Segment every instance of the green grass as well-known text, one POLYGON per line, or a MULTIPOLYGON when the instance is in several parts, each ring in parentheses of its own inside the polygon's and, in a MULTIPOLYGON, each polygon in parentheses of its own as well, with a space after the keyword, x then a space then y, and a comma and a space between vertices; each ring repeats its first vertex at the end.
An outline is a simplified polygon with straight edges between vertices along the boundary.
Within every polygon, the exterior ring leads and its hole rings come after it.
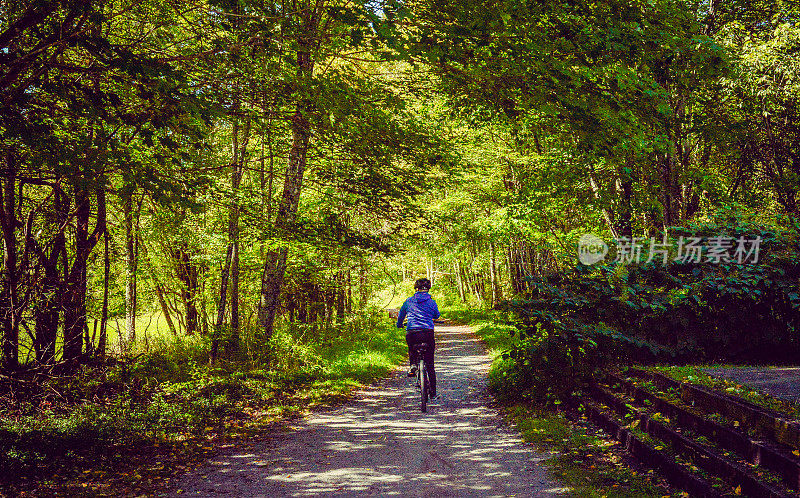
POLYGON ((504 323, 504 317, 502 313, 491 310, 453 308, 442 310, 443 317, 458 323, 469 324, 481 339, 491 358, 496 359, 516 341, 516 336, 512 334, 516 329, 512 326, 504 323))
POLYGON ((385 375, 405 358, 405 338, 382 316, 364 314, 328 329, 318 326, 295 326, 279 328, 267 349, 255 334, 243 334, 243 351, 239 357, 226 359, 214 367, 209 367, 207 340, 161 336, 149 352, 130 362, 122 362, 99 368, 86 368, 75 376, 51 378, 37 386, 22 383, 12 386, 0 386, 0 467, 6 468, 0 477, 0 489, 15 494, 28 489, 39 495, 84 493, 83 486, 101 491, 140 486, 148 494, 153 486, 131 476, 150 475, 153 483, 162 482, 178 466, 203 458, 214 446, 229 439, 250 436, 278 420, 299 415, 313 407, 343 400, 357 387, 385 375), (22 394, 17 387, 31 385, 30 390, 22 394), (263 364, 268 349, 272 362, 263 364))
POLYGON ((623 498, 677 496, 684 496, 683 492, 670 493, 668 489, 652 471, 647 470, 637 471, 627 465, 627 457, 620 445, 606 435, 587 424, 575 423, 567 420, 561 414, 537 410, 530 407, 518 406, 508 407, 507 412, 526 441, 532 443, 539 451, 550 453, 554 456, 544 462, 552 474, 571 489, 571 496, 586 497, 618 497, 623 498))
MULTIPOLYGON (((127 353, 133 355, 159 350, 164 345, 172 342, 177 339, 184 341, 190 339, 178 330, 178 337, 170 331, 166 320, 160 310, 150 312, 142 312, 136 319, 136 340, 131 344, 126 345, 127 353)), ((107 325, 107 340, 106 353, 112 355, 121 355, 121 343, 127 339, 125 316, 109 318, 107 325)), ((31 339, 28 334, 20 334, 20 363, 26 364, 35 360, 35 356, 31 339)), ((93 343, 96 347, 99 341, 100 320, 90 319, 87 324, 89 332, 89 337, 94 339, 93 343)), ((56 356, 60 357, 63 345, 63 335, 59 333, 56 342, 56 356)))
MULTIPOLYGON (((154 349, 158 349, 159 344, 176 338, 169 329, 168 323, 160 311, 143 312, 136 317, 136 342, 130 346, 132 352, 144 352, 154 349)), ((121 334, 127 340, 127 333, 125 316, 109 318, 107 325, 107 340, 109 351, 120 352, 120 340, 121 334)), ((99 321, 91 319, 88 325, 91 334, 96 322, 99 331, 99 321)), ((176 329, 177 334, 184 335, 183 331, 176 329)), ((178 323, 174 323, 174 327, 178 327, 178 323)))
POLYGON ((502 357, 502 352, 507 350, 519 339, 511 333, 515 330, 507 321, 502 313, 490 310, 456 309, 443 310, 443 315, 450 320, 471 325, 483 342, 494 361, 489 373, 489 383, 500 401, 505 401, 506 412, 526 441, 530 442, 540 451, 554 455, 544 462, 559 480, 571 488, 571 495, 585 497, 654 497, 671 496, 667 486, 651 471, 636 471, 627 465, 628 459, 621 447, 608 436, 595 429, 588 423, 572 422, 556 411, 509 402, 515 396, 507 396, 501 391, 508 388, 504 375, 515 360, 502 357))

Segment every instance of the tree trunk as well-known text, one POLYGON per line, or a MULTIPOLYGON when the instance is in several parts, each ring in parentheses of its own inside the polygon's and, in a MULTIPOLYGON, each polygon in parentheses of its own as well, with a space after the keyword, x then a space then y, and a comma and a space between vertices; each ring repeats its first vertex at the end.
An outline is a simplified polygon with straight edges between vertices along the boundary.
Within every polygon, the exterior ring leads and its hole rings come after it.
POLYGON ((107 331, 108 309, 109 286, 110 274, 109 234, 107 229, 104 235, 104 279, 103 298, 101 316, 100 331, 96 355, 99 357, 104 357, 106 353, 107 343, 107 331))
POLYGON ((620 197, 618 212, 618 217, 615 224, 615 231, 621 237, 632 237, 632 207, 633 185, 633 178, 632 161, 628 160, 625 166, 619 170, 618 188, 620 197))
MULTIPOLYGON (((592 165, 589 174, 590 185, 594 199, 599 202, 602 202, 600 189, 593 166, 592 165)), ((604 219, 609 230, 614 238, 618 238, 619 237, 613 222, 613 214, 610 209, 603 207, 602 211, 604 219)))
POLYGON ((359 301, 358 305, 360 310, 365 309, 368 302, 369 296, 369 290, 367 284, 367 275, 366 266, 362 259, 359 264, 359 301))
POLYGON ((337 272, 335 280, 336 286, 336 311, 337 321, 344 322, 346 302, 346 294, 344 272, 340 270, 337 272))
POLYGON ((486 299, 484 299, 485 289, 483 285, 483 280, 479 274, 475 272, 471 271, 467 273, 468 277, 468 281, 471 283, 472 289, 474 294, 478 300, 481 307, 486 299))
POLYGON ((497 274, 496 251, 494 243, 490 241, 489 245, 490 251, 490 268, 491 290, 491 306, 494 307, 502 297, 498 281, 497 274))
POLYGON ((518 293, 516 285, 514 281, 514 274, 512 253, 513 243, 513 239, 512 239, 504 254, 508 270, 509 278, 509 282, 511 286, 512 292, 512 296, 518 293))
MULTIPOLYGON (((49 364, 55 361, 55 347, 58 331, 59 315, 62 308, 63 288, 62 276, 59 270, 59 260, 63 261, 63 268, 66 268, 66 242, 64 229, 60 228, 53 238, 49 255, 45 253, 37 241, 32 238, 27 242, 38 256, 39 266, 44 275, 34 312, 35 326, 35 333, 34 346, 38 363, 49 364)), ((56 223, 58 227, 65 227, 69 216, 70 206, 60 189, 54 189, 54 198, 53 205, 56 216, 56 223)))
POLYGON ((243 137, 234 158, 231 179, 233 202, 229 216, 229 225, 228 230, 230 243, 232 248, 231 271, 230 277, 231 281, 230 297, 231 301, 230 336, 226 344, 229 354, 238 351, 240 339, 239 292, 240 273, 239 268, 239 244, 240 230, 239 226, 240 208, 238 196, 239 189, 243 174, 252 121, 248 118, 243 131, 243 137))
POLYGON ((464 285, 461 268, 460 262, 457 258, 454 264, 454 272, 456 276, 457 290, 458 288, 459 298, 462 303, 466 303, 466 298, 464 290, 464 285))
POLYGON ((19 326, 18 285, 18 268, 16 230, 18 223, 15 213, 16 200, 15 190, 17 166, 16 159, 12 153, 8 153, 6 159, 6 168, 4 181, 0 193, 0 205, 2 212, 0 219, 2 226, 4 248, 2 272, 2 295, 0 295, 0 323, 2 323, 2 366, 4 370, 10 370, 18 367, 19 326))
POLYGON ((514 294, 520 294, 524 289, 521 266, 519 259, 520 257, 519 241, 512 237, 511 243, 508 249, 509 270, 512 287, 514 294))
MULTIPOLYGON (((311 105, 302 101, 297 103, 295 112, 291 119, 292 140, 282 198, 275 220, 275 227, 278 235, 284 238, 295 222, 306 165, 307 152, 310 138, 310 123, 307 115, 311 105)), ((285 274, 288 248, 285 244, 278 248, 270 250, 267 255, 262 275, 259 309, 259 323, 265 337, 268 341, 273 333, 274 323, 280 300, 280 294, 285 274)), ((313 74, 313 62, 308 51, 300 50, 297 54, 297 80, 303 82, 313 74)), ((307 46, 316 29, 315 25, 310 28, 307 26, 309 39, 300 39, 300 47, 307 46)))
POLYGON ((336 289, 327 288, 324 292, 325 310, 325 317, 326 327, 330 327, 331 323, 332 323, 335 311, 336 289))
POLYGON ((229 271, 231 265, 232 255, 234 249, 233 245, 229 245, 227 250, 225 263, 221 273, 220 284, 220 292, 217 311, 217 317, 213 329, 210 356, 209 360, 212 365, 215 364, 218 356, 219 341, 224 324, 225 311, 227 299, 229 271))
POLYGON ((352 276, 349 268, 346 272, 345 283, 346 281, 346 287, 347 291, 345 297, 345 311, 347 314, 351 314, 353 310, 352 307, 353 303, 352 290, 352 286, 351 282, 352 280, 352 276))
POLYGON ((661 192, 663 211, 662 228, 673 226, 677 223, 678 219, 677 213, 679 200, 674 194, 674 187, 673 187, 675 171, 675 158, 670 152, 659 156, 658 167, 661 178, 661 192))
POLYGON ((716 29, 716 24, 718 8, 720 0, 710 0, 708 6, 708 13, 706 17, 705 23, 704 34, 711 36, 715 33, 716 29))
POLYGON ((177 274, 183 285, 181 295, 185 310, 186 335, 191 335, 199 331, 199 315, 196 304, 199 286, 198 281, 199 270, 192 260, 187 243, 183 243, 178 248, 174 250, 174 255, 177 265, 177 274))
POLYGON ((123 212, 125 236, 125 298, 126 320, 126 350, 133 344, 136 339, 137 287, 137 279, 136 277, 138 260, 137 256, 136 231, 136 227, 135 216, 133 206, 133 193, 130 192, 123 195, 123 212))
POLYGON ((309 305, 309 297, 308 286, 304 283, 299 288, 295 295, 295 300, 297 304, 298 309, 297 314, 298 319, 301 323, 305 324, 309 323, 308 307, 309 305))
POLYGON ((165 294, 164 286, 160 281, 149 259, 148 252, 148 248, 146 244, 140 242, 139 248, 140 248, 142 258, 148 263, 145 266, 153 283, 154 290, 160 307, 165 320, 172 335, 177 337, 177 330, 173 321, 169 306, 165 294))
POLYGON ((88 258, 99 239, 106 231, 106 212, 105 185, 101 184, 96 188, 97 210, 97 220, 94 229, 90 236, 89 229, 91 210, 90 195, 85 183, 79 180, 74 186, 75 190, 75 250, 74 259, 66 280, 64 323, 64 336, 63 359, 68 362, 74 362, 81 358, 83 351, 83 337, 86 326, 86 301, 88 258))
POLYGON ((318 286, 316 284, 312 284, 309 289, 308 298, 309 305, 308 308, 308 321, 312 323, 316 322, 319 314, 320 304, 320 295, 318 286))
POLYGON ((154 288, 162 313, 173 336, 177 336, 177 330, 172 319, 171 313, 164 293, 163 285, 156 277, 154 273, 151 274, 154 284, 154 288))

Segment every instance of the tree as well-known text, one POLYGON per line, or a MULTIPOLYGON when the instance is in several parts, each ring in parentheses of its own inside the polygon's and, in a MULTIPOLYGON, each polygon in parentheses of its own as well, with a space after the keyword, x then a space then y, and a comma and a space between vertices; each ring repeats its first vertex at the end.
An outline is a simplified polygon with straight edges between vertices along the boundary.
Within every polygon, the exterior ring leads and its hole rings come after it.
MULTIPOLYGON (((380 61, 381 55, 364 58, 361 51, 366 47, 381 50, 384 43, 393 43, 392 19, 395 5, 385 4, 380 16, 370 6, 333 2, 297 2, 290 11, 278 13, 280 40, 291 47, 290 68, 285 75, 287 91, 281 98, 286 103, 291 139, 283 188, 274 222, 274 232, 278 238, 287 239, 295 229, 303 184, 309 164, 309 149, 312 144, 312 137, 335 132, 343 117, 359 119, 370 125, 370 119, 377 114, 376 104, 369 102, 370 96, 360 92, 365 86, 373 85, 380 95, 391 91, 389 87, 369 75, 370 66, 380 61), (354 91, 347 91, 346 83, 358 83, 354 91), (367 78, 358 78, 359 73, 367 74, 367 78)), ((272 334, 287 266, 289 247, 283 242, 272 247, 267 253, 262 273, 259 309, 259 324, 268 339, 272 334)), ((350 160, 378 161, 383 166, 393 158, 372 153, 359 156, 366 151, 362 148, 350 151, 350 160)), ((393 154, 409 153, 400 142, 387 144, 393 154)), ((397 99, 377 99, 383 103, 399 104, 397 99)), ((264 31, 260 36, 266 38, 272 34, 264 31)))
POLYGON ((158 60, 141 39, 129 38, 131 9, 122 4, 102 4, 90 2, 31 2, 14 5, 0 38, 3 61, 0 119, 3 136, 0 146, 5 163, 3 185, 5 261, 2 300, 5 344, 3 356, 6 367, 13 368, 17 362, 18 333, 21 317, 29 308, 35 313, 37 354, 41 361, 52 361, 60 314, 63 318, 64 345, 62 358, 73 363, 83 357, 86 327, 88 260, 107 228, 107 190, 116 172, 129 171, 151 190, 170 190, 171 185, 154 166, 172 155, 163 153, 174 141, 168 136, 191 132, 188 118, 199 114, 202 108, 196 97, 189 92, 182 74, 158 60), (144 145, 144 150, 132 151, 130 144, 144 145))
POLYGON ((472 108, 488 107, 509 120, 533 124, 537 117, 547 128, 554 120, 567 126, 577 155, 600 158, 608 173, 590 170, 585 173, 602 193, 604 181, 616 186, 613 231, 630 236, 636 204, 651 206, 647 218, 640 220, 646 229, 656 228, 660 230, 693 215, 698 209, 702 188, 694 179, 702 174, 703 165, 692 152, 703 144, 695 119, 697 91, 713 83, 723 69, 721 47, 705 34, 707 15, 699 16, 682 2, 621 2, 610 0, 599 2, 525 2, 517 3, 473 2, 445 5, 417 2, 413 7, 421 20, 410 29, 417 38, 416 59, 431 66, 441 78, 441 87, 457 104, 472 108))

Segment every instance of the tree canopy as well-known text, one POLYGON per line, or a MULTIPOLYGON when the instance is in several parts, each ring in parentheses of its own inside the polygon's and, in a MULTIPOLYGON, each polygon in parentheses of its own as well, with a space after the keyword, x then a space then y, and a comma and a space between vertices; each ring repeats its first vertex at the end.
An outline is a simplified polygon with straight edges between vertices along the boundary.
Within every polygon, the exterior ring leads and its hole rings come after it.
POLYGON ((155 1, 30 1, 5 2, 0 30, 3 280, 1 295, 4 367, 59 361, 76 364, 109 352, 108 324, 124 315, 126 332, 113 341, 122 353, 136 342, 137 317, 158 315, 173 334, 198 334, 209 339, 211 360, 239 350, 244 335, 268 342, 277 325, 340 320, 354 306, 364 307, 392 280, 424 271, 460 300, 495 305, 529 290, 529 279, 572 267, 577 238, 590 231, 610 238, 663 237, 693 223, 729 215, 781 229, 796 230, 798 210, 797 87, 798 8, 791 2, 694 2, 685 0, 504 2, 481 0, 445 3, 422 0, 369 2, 155 1))

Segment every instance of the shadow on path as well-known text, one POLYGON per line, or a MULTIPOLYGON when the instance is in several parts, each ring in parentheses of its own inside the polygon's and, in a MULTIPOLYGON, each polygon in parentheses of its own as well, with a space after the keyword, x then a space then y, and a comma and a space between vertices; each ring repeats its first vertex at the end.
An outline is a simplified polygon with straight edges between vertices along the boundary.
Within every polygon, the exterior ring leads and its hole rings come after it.
POLYGON ((205 466, 175 482, 171 496, 190 494, 204 496, 303 496, 319 494, 339 496, 353 495, 424 496, 549 496, 566 494, 566 490, 550 478, 538 462, 546 458, 524 443, 512 428, 506 427, 496 410, 488 406, 490 399, 486 386, 486 375, 490 362, 482 346, 467 326, 438 326, 437 331, 436 367, 441 398, 424 413, 420 412, 417 392, 404 370, 395 371, 391 376, 361 391, 347 405, 311 416, 288 427, 269 432, 263 440, 233 449, 210 460, 205 466))

